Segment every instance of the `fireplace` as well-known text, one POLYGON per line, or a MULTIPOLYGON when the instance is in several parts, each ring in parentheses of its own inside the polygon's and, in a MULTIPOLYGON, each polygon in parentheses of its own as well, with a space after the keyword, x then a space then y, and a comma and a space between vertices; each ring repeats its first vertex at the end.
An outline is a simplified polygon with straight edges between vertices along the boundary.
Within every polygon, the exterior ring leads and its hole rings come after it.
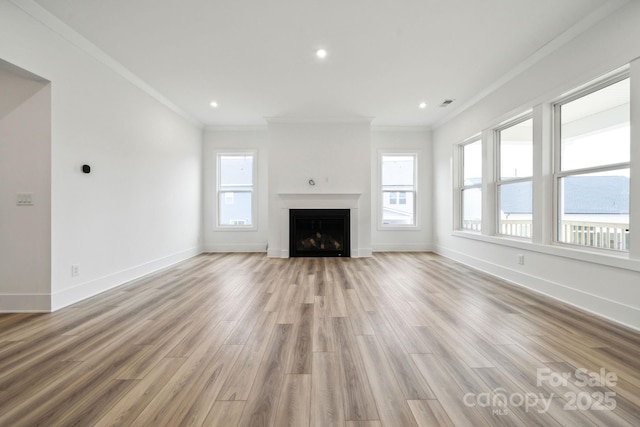
POLYGON ((289 209, 289 224, 290 228, 289 239, 289 256, 294 257, 350 257, 350 209, 289 209))

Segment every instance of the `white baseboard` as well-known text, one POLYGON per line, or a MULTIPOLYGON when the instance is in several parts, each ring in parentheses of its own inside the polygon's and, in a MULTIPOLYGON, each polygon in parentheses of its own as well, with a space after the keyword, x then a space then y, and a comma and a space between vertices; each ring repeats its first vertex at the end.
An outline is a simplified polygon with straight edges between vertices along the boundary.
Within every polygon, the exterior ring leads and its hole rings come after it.
POLYGON ((267 244, 265 243, 248 243, 244 244, 208 244, 204 245, 203 252, 210 253, 227 253, 258 252, 265 252, 267 244))
POLYGON ((356 258, 362 258, 371 257, 374 251, 370 248, 360 248, 359 250, 358 250, 353 251, 352 249, 351 257, 356 258))
POLYGON ((595 315, 636 330, 640 330, 640 309, 596 295, 579 290, 562 284, 524 273, 453 250, 438 246, 433 249, 438 254, 514 284, 555 299, 595 315))
POLYGON ((0 313, 36 312, 51 312, 51 294, 0 294, 0 313))
MULTIPOLYGON (((282 257, 281 250, 276 248, 268 248, 267 252, 267 256, 270 258, 280 258, 282 257)), ((287 250, 287 256, 285 257, 288 257, 288 252, 287 250)))
POLYGON ((430 244, 386 244, 375 244, 373 247, 373 252, 430 252, 433 250, 433 246, 430 244))
POLYGON ((80 301, 111 289, 143 276, 157 271, 200 254, 202 251, 198 248, 192 248, 168 256, 147 262, 91 281, 85 282, 73 287, 51 294, 51 311, 55 311, 80 301))

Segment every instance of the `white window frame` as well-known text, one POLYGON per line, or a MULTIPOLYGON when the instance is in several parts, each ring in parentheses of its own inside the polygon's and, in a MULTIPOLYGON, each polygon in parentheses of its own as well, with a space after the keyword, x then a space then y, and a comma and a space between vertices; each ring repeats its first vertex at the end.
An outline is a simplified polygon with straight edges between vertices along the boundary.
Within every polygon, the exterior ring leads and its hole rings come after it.
MULTIPOLYGON (((214 228, 218 231, 254 231, 258 229, 257 218, 257 207, 258 201, 257 186, 258 164, 258 150, 218 150, 215 152, 216 158, 216 172, 215 217, 214 228), (221 194, 225 192, 221 185, 221 158, 224 156, 252 156, 252 186, 246 190, 240 192, 246 192, 251 194, 251 224, 244 225, 242 224, 221 224, 221 194)), ((235 190, 232 192, 236 193, 240 191, 235 190)))
POLYGON ((571 176, 595 173, 623 169, 629 169, 631 172, 631 161, 627 162, 567 170, 561 170, 561 107, 564 105, 626 79, 630 77, 630 72, 626 66, 622 71, 614 73, 596 82, 588 84, 569 94, 557 99, 552 103, 553 117, 553 168, 554 172, 553 177, 553 236, 552 241, 554 245, 574 248, 587 251, 600 252, 629 253, 629 251, 610 248, 603 248, 564 242, 559 240, 559 224, 560 192, 559 187, 561 179, 571 176))
MULTIPOLYGON (((533 176, 518 178, 503 179, 501 175, 501 163, 502 159, 501 152, 501 133, 505 130, 524 122, 528 120, 533 120, 533 114, 530 112, 513 119, 494 129, 495 159, 495 184, 494 188, 495 200, 495 218, 496 236, 503 237, 522 239, 530 241, 533 235, 533 223, 531 227, 530 237, 526 237, 509 234, 501 233, 500 222, 500 186, 507 184, 512 184, 524 182, 530 182, 533 190, 533 176)), ((532 223, 533 221, 533 194, 531 203, 532 207, 532 223)), ((533 145, 533 133, 532 135, 532 147, 533 145)), ((532 151, 532 163, 533 161, 533 149, 532 151)))
MULTIPOLYGON (((640 103, 640 85, 636 84, 640 78, 640 58, 588 82, 575 80, 569 90, 547 99, 539 99, 532 106, 528 103, 520 105, 520 110, 532 109, 534 134, 533 149, 534 168, 533 173, 533 231, 531 240, 516 239, 499 236, 487 228, 494 224, 494 214, 487 216, 483 223, 482 233, 472 232, 460 229, 461 208, 460 204, 461 168, 462 159, 459 144, 481 138, 486 146, 482 150, 487 152, 486 160, 493 163, 495 158, 493 151, 493 129, 503 123, 502 117, 483 127, 480 136, 469 138, 451 144, 450 165, 452 188, 451 237, 498 245, 514 251, 525 251, 533 253, 540 253, 594 264, 640 272, 640 245, 631 244, 628 252, 595 248, 555 242, 554 238, 557 234, 557 186, 555 182, 555 171, 557 167, 557 156, 554 150, 559 148, 555 142, 558 138, 554 134, 554 104, 584 89, 624 72, 628 72, 631 80, 631 129, 629 225, 633 239, 636 224, 640 222, 640 199, 633 196, 640 186, 640 173, 636 173, 636 165, 640 164, 640 148, 634 143, 638 140, 640 125, 640 108, 633 108, 640 103)), ((494 176, 482 177, 490 190, 483 194, 483 200, 492 210, 495 203, 491 200, 494 176)), ((484 173, 492 172, 495 168, 493 164, 483 166, 484 173)), ((504 120, 514 116, 515 109, 505 115, 504 120)), ((513 260, 517 267, 518 261, 513 260)))
MULTIPOLYGON (((484 174, 482 172, 480 183, 468 185, 465 185, 464 180, 464 163, 465 159, 464 152, 464 147, 471 144, 479 142, 481 146, 481 153, 483 152, 485 142, 480 134, 468 139, 457 145, 459 170, 458 169, 457 204, 457 208, 455 225, 455 229, 459 231, 472 233, 476 234, 482 232, 479 230, 472 230, 474 229, 464 227, 464 211, 463 194, 465 190, 476 189, 480 189, 482 193, 485 179, 484 174)), ((484 204, 484 193, 481 199, 481 203, 484 204)), ((482 164, 482 170, 484 173, 484 164, 482 164)), ((481 216, 481 225, 484 220, 481 216)), ((481 155, 481 160, 483 163, 482 155, 481 155)), ((481 206, 481 211, 483 210, 483 206, 481 206)))
MULTIPOLYGON (((419 196, 418 181, 419 151, 410 151, 380 150, 378 153, 378 207, 378 230, 416 230, 420 228, 419 219, 419 196), (383 220, 384 210, 384 197, 385 193, 397 193, 401 191, 397 190, 384 190, 382 182, 382 173, 383 159, 386 155, 390 157, 397 156, 413 157, 413 186, 411 190, 403 190, 400 192, 413 193, 413 215, 414 219, 413 224, 384 224, 383 220)), ((401 198, 398 195, 398 203, 401 198)))

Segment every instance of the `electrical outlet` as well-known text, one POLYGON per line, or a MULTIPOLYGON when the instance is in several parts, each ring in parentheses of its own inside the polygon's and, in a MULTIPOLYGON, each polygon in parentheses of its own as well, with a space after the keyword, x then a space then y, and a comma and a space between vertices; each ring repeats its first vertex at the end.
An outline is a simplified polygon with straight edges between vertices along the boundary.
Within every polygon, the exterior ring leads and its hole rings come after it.
POLYGON ((75 264, 71 266, 71 276, 73 277, 75 277, 79 276, 79 265, 77 264, 75 264))
POLYGON ((520 265, 524 265, 524 254, 518 254, 518 264, 520 265))

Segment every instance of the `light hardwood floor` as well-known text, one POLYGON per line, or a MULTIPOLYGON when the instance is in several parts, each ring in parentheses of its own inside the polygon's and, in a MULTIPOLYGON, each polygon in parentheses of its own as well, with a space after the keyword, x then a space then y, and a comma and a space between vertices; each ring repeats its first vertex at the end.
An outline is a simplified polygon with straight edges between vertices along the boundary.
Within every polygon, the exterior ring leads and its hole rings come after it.
POLYGON ((0 314, 0 426, 180 426, 416 426, 640 426, 640 334, 472 270, 436 255, 425 253, 381 254, 365 259, 316 258, 270 259, 263 254, 205 254, 51 314, 0 314), (608 375, 606 385, 594 382, 601 369, 608 375))

